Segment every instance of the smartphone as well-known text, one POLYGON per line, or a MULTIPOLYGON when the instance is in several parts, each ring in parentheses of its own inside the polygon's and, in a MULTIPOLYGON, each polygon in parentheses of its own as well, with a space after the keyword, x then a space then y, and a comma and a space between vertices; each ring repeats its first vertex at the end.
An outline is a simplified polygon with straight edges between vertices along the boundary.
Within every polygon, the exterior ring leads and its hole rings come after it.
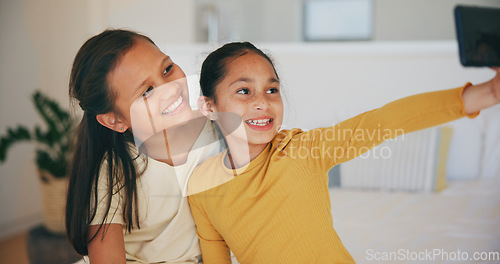
POLYGON ((463 66, 468 66, 481 67, 485 66, 490 67, 500 67, 500 8, 457 5, 454 11, 456 30, 459 52, 460 61, 463 66))

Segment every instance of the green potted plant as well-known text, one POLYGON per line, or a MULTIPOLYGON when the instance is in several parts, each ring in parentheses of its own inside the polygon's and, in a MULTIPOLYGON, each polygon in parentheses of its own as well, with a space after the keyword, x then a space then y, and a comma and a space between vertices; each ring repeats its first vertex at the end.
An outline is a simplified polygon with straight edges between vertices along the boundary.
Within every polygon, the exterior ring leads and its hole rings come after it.
POLYGON ((67 110, 62 109, 57 102, 49 98, 39 91, 37 91, 32 95, 32 100, 37 111, 46 125, 43 127, 37 125, 31 130, 19 124, 16 128, 7 128, 7 134, 0 138, 0 162, 5 162, 8 150, 15 144, 20 142, 29 141, 36 143, 36 164, 38 168, 41 182, 43 207, 44 223, 45 227, 50 231, 56 233, 64 233, 65 229, 64 224, 64 216, 66 197, 67 181, 68 183, 67 171, 69 163, 69 147, 74 126, 74 121, 67 110))

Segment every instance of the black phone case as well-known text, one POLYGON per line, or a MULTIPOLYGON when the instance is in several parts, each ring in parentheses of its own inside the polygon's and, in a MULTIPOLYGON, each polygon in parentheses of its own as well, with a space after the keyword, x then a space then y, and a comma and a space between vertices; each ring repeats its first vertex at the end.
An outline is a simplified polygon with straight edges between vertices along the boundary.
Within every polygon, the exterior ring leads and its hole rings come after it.
POLYGON ((460 5, 455 7, 454 11, 456 31, 460 61, 463 66, 487 67, 496 67, 500 66, 500 8, 492 8, 472 6, 464 6, 460 5), (479 45, 483 45, 481 50, 479 45))

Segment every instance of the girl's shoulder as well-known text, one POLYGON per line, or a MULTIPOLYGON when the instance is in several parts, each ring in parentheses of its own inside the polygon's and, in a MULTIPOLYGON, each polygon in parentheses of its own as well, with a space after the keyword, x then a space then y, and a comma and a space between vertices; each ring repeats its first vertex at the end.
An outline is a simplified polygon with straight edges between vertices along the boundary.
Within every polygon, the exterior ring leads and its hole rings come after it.
POLYGON ((297 139, 304 131, 302 129, 298 128, 294 128, 292 129, 284 129, 278 132, 271 142, 273 146, 277 146, 278 149, 281 146, 285 147, 283 146, 287 145, 290 141, 297 139))
POLYGON ((235 177, 226 173, 225 172, 222 164, 225 154, 226 156, 226 150, 216 155, 208 158, 203 162, 196 167, 190 176, 188 181, 187 188, 187 195, 193 195, 204 191, 220 185, 235 177))

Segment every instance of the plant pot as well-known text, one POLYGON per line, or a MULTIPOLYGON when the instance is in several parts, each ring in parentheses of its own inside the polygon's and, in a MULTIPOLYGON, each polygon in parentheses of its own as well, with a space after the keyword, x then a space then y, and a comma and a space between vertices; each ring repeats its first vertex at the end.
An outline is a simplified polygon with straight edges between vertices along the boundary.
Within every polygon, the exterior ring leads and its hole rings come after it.
POLYGON ((68 180, 67 178, 56 178, 46 171, 39 171, 41 182, 43 213, 44 226, 51 232, 58 234, 65 234, 66 231, 65 226, 65 220, 66 200, 68 180))

